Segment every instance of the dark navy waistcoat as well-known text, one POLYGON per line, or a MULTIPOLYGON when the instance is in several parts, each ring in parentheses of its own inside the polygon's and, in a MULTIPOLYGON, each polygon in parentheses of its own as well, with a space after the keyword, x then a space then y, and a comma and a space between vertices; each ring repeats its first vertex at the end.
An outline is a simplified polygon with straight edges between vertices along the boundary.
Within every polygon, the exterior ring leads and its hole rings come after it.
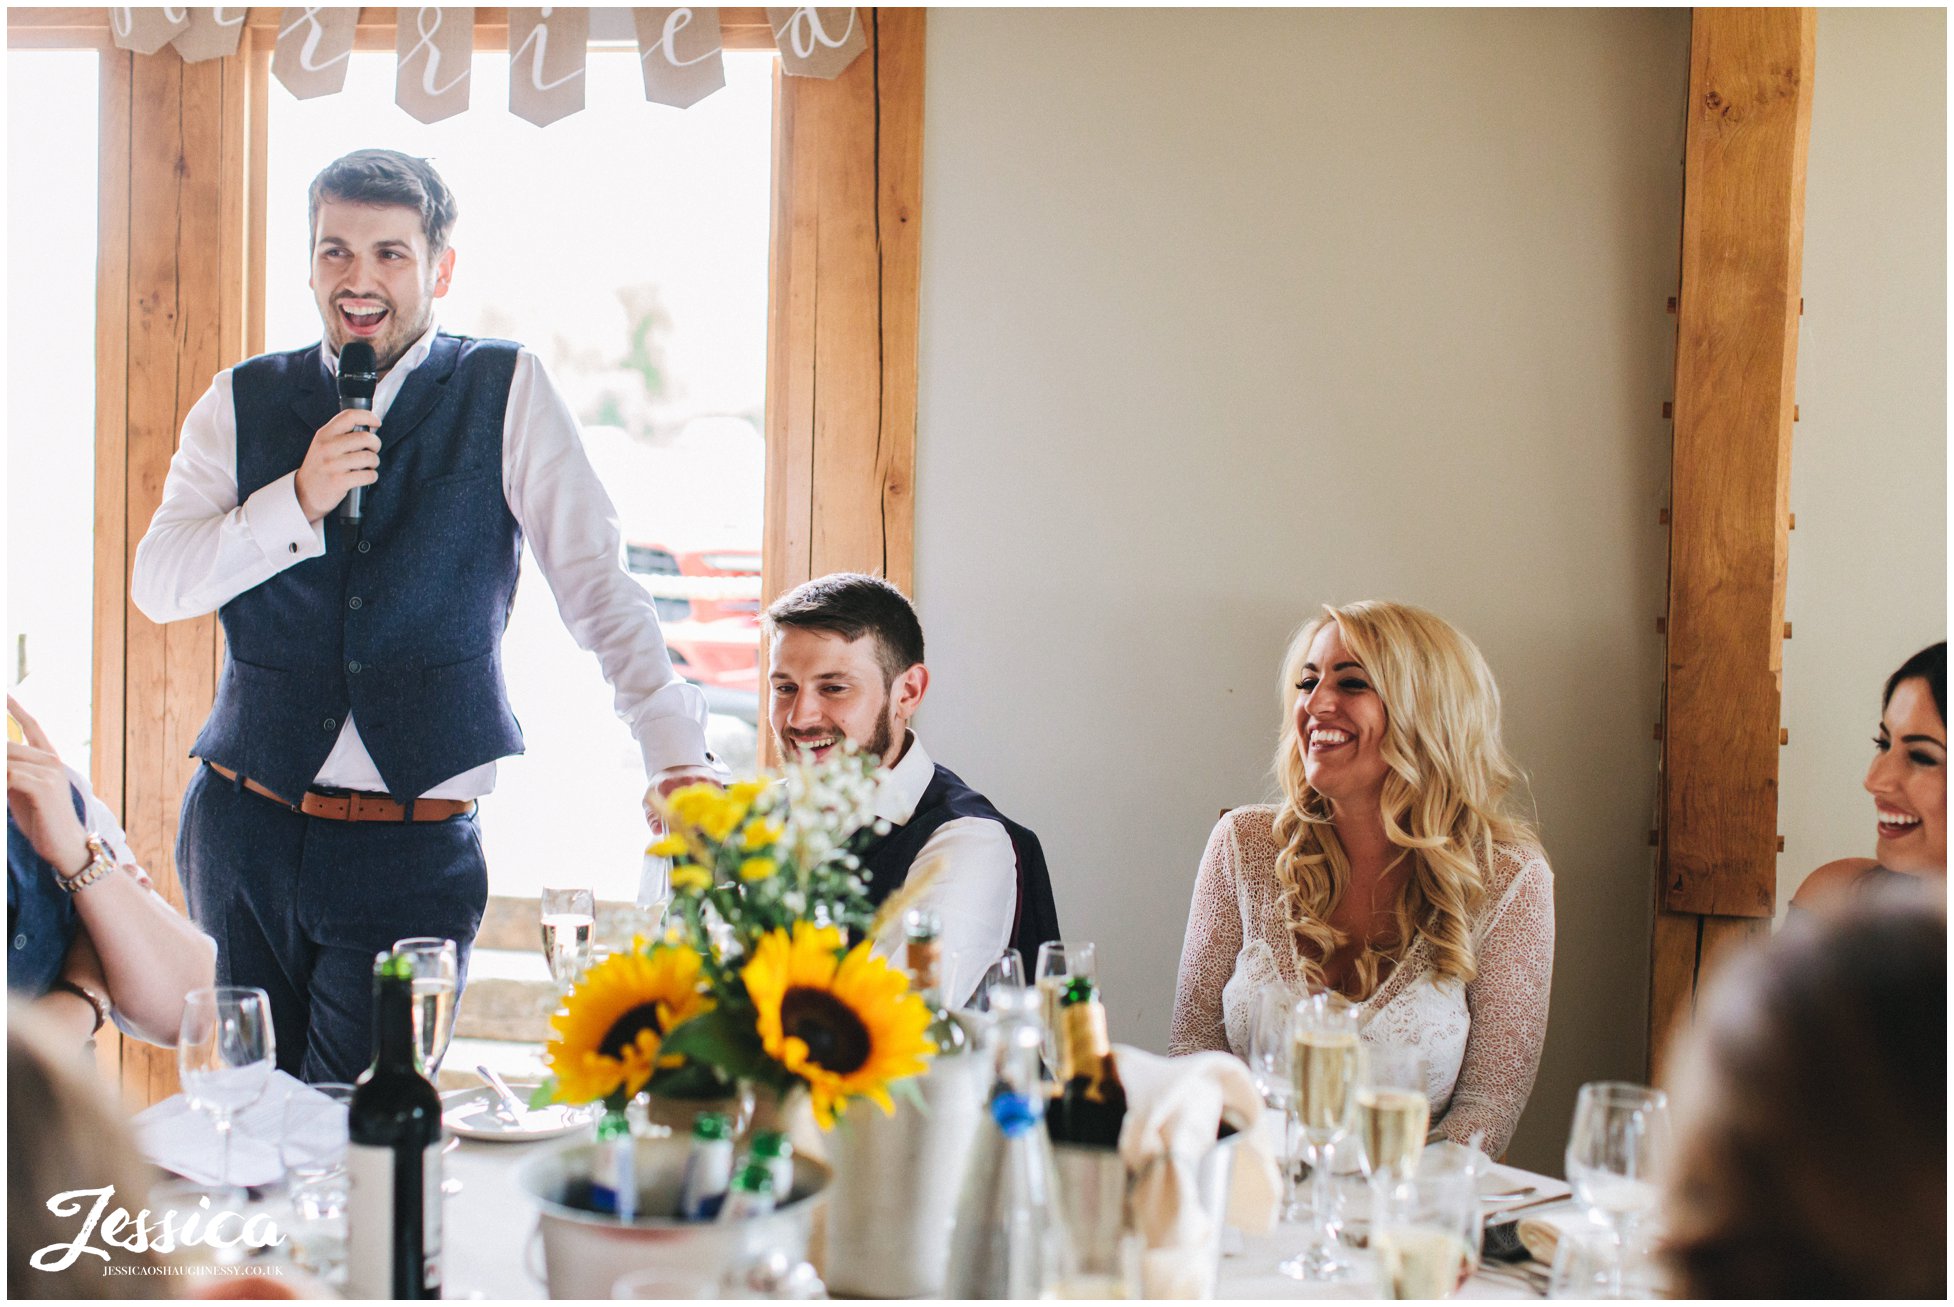
POLYGON ((869 897, 878 906, 904 882, 916 857, 936 830, 951 820, 966 817, 986 818, 1001 823, 1009 835, 1017 860, 1017 904, 1010 944, 1021 952, 1027 967, 1033 965, 1040 943, 1059 940, 1060 932, 1049 874, 1039 841, 1032 831, 1005 818, 988 800, 939 763, 910 821, 868 846, 860 855, 870 878, 869 897))
MULTIPOLYGON (((56 884, 56 870, 39 854, 9 814, 8 823, 8 952, 7 980, 9 989, 35 998, 47 993, 59 974, 79 927, 72 896, 56 884)), ((80 792, 69 786, 77 816, 86 822, 85 808, 80 792)))
MULTIPOLYGON (((296 802, 322 766, 349 712, 392 797, 403 802, 470 768, 522 751, 522 734, 506 700, 500 647, 517 583, 522 534, 505 501, 502 477, 503 428, 517 345, 437 333, 428 357, 410 374, 384 416, 378 480, 366 489, 360 534, 330 523, 326 554, 299 562, 220 608, 228 650, 214 707, 191 753, 255 780, 296 802)), ((251 359, 233 370, 239 500, 300 467, 316 430, 340 410, 336 381, 316 347, 251 359)))

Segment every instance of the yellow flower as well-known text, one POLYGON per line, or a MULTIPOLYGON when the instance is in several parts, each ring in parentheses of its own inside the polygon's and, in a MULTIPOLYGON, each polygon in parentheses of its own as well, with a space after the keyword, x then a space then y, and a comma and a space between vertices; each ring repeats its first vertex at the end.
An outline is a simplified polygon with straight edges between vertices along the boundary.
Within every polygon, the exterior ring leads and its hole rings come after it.
POLYGON ((673 889, 691 891, 709 889, 713 883, 711 874, 704 868, 694 864, 683 864, 673 867, 670 878, 673 889))
POLYGON ((926 1033, 931 1015, 918 996, 908 991, 906 976, 872 954, 866 941, 842 955, 839 928, 798 922, 791 931, 775 930, 761 939, 741 975, 757 1013, 757 1028, 767 1053, 809 1084, 813 1110, 822 1128, 830 1128, 851 1097, 866 1096, 891 1115, 894 1106, 887 1089, 889 1082, 923 1072, 934 1047, 926 1033))
POLYGON ((756 882, 773 876, 777 870, 777 864, 774 859, 763 857, 749 857, 742 862, 739 868, 739 875, 744 882, 756 882))
POLYGON ((623 952, 588 970, 565 1002, 565 1008, 552 1017, 547 1059, 556 1078, 555 1101, 569 1103, 593 1102, 623 1090, 627 1098, 641 1090, 661 1061, 659 1053, 664 1037, 679 1024, 711 1009, 713 1003, 700 991, 701 959, 691 949, 660 947, 648 954, 623 952))
POLYGON ((768 782, 761 780, 747 780, 733 783, 726 791, 729 798, 743 806, 750 806, 768 787, 768 782))
POLYGON ((671 858, 682 855, 687 851, 687 843, 681 834, 670 833, 652 843, 645 852, 650 856, 671 858))
POLYGON ((747 824, 742 833, 741 845, 744 851, 753 852, 766 848, 778 842, 784 832, 781 823, 765 818, 756 818, 747 824))

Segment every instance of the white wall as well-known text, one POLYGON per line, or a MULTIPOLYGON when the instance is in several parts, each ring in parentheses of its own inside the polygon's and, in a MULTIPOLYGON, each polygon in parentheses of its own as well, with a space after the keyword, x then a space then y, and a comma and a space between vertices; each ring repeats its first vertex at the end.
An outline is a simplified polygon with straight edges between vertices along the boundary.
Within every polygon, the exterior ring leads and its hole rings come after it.
POLYGON ((1067 937, 1096 939, 1116 1038, 1163 1050, 1192 875, 1218 808, 1269 796, 1280 652, 1291 629, 1319 602, 1390 596, 1435 608, 1479 642, 1503 686, 1509 744, 1529 772, 1558 886, 1559 948, 1546 1062, 1512 1158, 1556 1171, 1577 1084, 1598 1077, 1638 1078, 1644 1066, 1655 722, 1661 673, 1668 427, 1674 339, 1688 11, 1073 11, 937 9, 928 18, 916 584, 935 678, 921 724, 932 751, 1045 839, 1067 937))
POLYGON ((1872 803, 1861 787, 1885 679, 1911 654, 1947 634, 1946 16, 1943 10, 1824 9, 1819 12, 1804 260, 1805 302, 1796 381, 1801 414, 1794 437, 1787 605, 1795 636, 1784 648, 1782 715, 1790 736, 1781 758, 1780 909, 1811 869, 1835 858, 1873 855, 1872 803))

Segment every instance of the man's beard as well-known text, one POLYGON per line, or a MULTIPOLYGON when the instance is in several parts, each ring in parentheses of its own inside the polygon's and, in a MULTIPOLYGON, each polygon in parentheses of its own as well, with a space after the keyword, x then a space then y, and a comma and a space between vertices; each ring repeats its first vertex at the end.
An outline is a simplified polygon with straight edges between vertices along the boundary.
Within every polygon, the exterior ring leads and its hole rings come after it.
MULTIPOLYGON (((879 764, 884 761, 895 743, 897 724, 892 710, 886 705, 879 715, 877 726, 868 739, 857 744, 861 752, 874 758, 879 764)), ((801 752, 802 738, 788 734, 782 741, 782 754, 795 755, 801 752)))
MULTIPOLYGON (((397 306, 390 300, 380 300, 388 306, 387 327, 377 336, 357 336, 346 329, 339 313, 337 300, 330 307, 330 316, 327 326, 327 339, 337 353, 342 352, 348 343, 359 340, 372 345, 375 351, 377 373, 384 375, 404 356, 427 330, 433 320, 433 306, 431 297, 423 299, 419 318, 402 329, 397 306)), ((373 296, 342 297, 378 299, 373 296)))

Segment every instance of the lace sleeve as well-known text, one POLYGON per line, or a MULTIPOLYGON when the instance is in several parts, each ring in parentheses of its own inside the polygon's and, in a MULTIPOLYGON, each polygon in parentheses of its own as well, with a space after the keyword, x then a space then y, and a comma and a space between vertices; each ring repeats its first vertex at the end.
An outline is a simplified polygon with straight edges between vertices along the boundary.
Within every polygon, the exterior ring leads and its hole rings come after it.
POLYGON ((1483 1149, 1494 1158, 1504 1153, 1528 1099, 1537 1071, 1547 1025, 1554 942, 1554 916, 1551 872, 1539 851, 1533 851, 1516 876, 1477 948, 1477 978, 1465 990, 1471 1025, 1451 1103, 1437 1127, 1446 1137, 1464 1144, 1475 1130, 1484 1129, 1483 1149))
POLYGON ((1244 935, 1236 888, 1237 851, 1232 822, 1225 816, 1212 831, 1195 881, 1181 957, 1169 1041, 1170 1057, 1200 1051, 1229 1051, 1223 1011, 1223 989, 1233 971, 1244 935))

